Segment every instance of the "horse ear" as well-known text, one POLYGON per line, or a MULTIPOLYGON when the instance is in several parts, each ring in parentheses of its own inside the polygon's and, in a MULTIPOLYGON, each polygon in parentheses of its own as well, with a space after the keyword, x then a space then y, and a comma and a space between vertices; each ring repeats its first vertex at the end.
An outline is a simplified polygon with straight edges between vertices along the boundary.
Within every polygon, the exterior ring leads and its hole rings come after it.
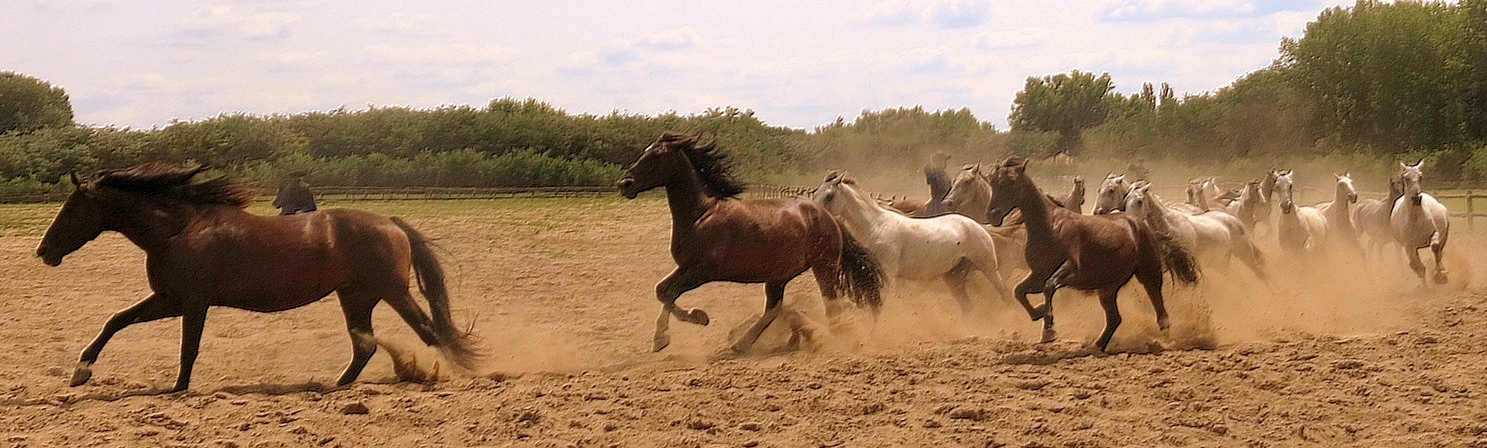
POLYGON ((1413 168, 1418 169, 1419 169, 1423 168, 1423 164, 1424 162, 1422 157, 1413 167, 1413 168))
POLYGON ((1083 182, 1084 180, 1082 176, 1083 175, 1075 175, 1074 177, 1074 181, 1077 182, 1083 182))
POLYGON ((74 187, 80 187, 82 184, 82 182, 76 174, 75 172, 69 172, 70 180, 74 187))

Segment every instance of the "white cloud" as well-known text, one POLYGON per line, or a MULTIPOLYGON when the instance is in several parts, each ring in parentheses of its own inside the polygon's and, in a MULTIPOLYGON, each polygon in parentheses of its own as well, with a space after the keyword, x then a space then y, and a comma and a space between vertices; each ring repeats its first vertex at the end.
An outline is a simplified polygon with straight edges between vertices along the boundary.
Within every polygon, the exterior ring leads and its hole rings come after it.
POLYGON ((429 14, 414 14, 394 13, 385 16, 374 18, 368 18, 364 17, 355 19, 353 23, 365 31, 380 33, 400 33, 421 32, 436 27, 440 19, 437 15, 429 14))
POLYGON ((520 55, 520 51, 502 46, 490 45, 457 44, 453 45, 442 44, 410 45, 375 44, 366 46, 366 54, 370 59, 380 63, 417 65, 436 64, 481 64, 504 63, 516 60, 520 55))
POLYGON ((931 22, 942 28, 966 28, 979 26, 985 23, 989 17, 991 6, 990 2, 985 0, 940 0, 929 6, 926 14, 931 22))
POLYGON ((981 49, 992 50, 1024 48, 1037 46, 1047 43, 1053 36, 1053 32, 1050 28, 1038 27, 1026 27, 1018 29, 994 31, 982 34, 975 38, 975 46, 981 49))
POLYGON ((876 3, 857 13, 857 19, 868 24, 893 27, 903 26, 927 22, 944 29, 970 28, 985 24, 990 17, 992 3, 988 0, 935 0, 927 2, 915 2, 900 0, 887 0, 876 3))
POLYGON ((238 37, 250 39, 283 38, 288 37, 292 34, 294 26, 301 21, 300 14, 274 11, 266 12, 243 12, 228 6, 211 6, 197 9, 180 24, 182 31, 192 36, 201 37, 238 37))

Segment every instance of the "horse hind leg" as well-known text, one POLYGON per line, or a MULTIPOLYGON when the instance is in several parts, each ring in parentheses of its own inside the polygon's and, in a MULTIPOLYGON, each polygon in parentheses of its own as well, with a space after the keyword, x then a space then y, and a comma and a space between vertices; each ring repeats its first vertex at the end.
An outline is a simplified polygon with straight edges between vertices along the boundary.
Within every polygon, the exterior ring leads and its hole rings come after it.
POLYGON ((967 260, 961 260, 955 267, 941 276, 942 279, 957 302, 961 309, 962 316, 967 316, 971 313, 973 306, 966 287, 966 282, 970 271, 974 265, 967 260))
POLYGON ((129 325, 172 317, 181 316, 181 301, 156 293, 129 307, 115 313, 105 324, 103 328, 95 338, 82 352, 69 385, 75 387, 87 383, 92 377, 91 367, 97 360, 103 348, 116 333, 129 325))
POLYGON ((735 353, 746 353, 758 339, 765 329, 779 316, 786 286, 788 281, 782 282, 773 282, 765 284, 766 296, 766 302, 764 312, 751 328, 732 345, 731 350, 735 353))
POLYGON ((1444 284, 1448 282, 1448 273, 1443 264, 1443 254, 1445 246, 1445 238, 1442 233, 1438 232, 1433 235, 1431 242, 1431 248, 1435 264, 1435 271, 1432 276, 1433 281, 1438 284, 1444 284))
MULTIPOLYGON (((1122 321, 1119 311, 1117 297, 1120 286, 1103 289, 1099 291, 1099 300, 1105 314, 1106 320, 1105 328, 1095 344, 1101 352, 1108 352, 1108 345, 1116 330, 1120 325, 1122 321)), ((1164 331, 1166 326, 1162 326, 1164 331)))
MULTIPOLYGON (((377 349, 375 337, 372 326, 372 312, 379 300, 374 296, 353 293, 349 294, 343 291, 338 294, 352 344, 353 354, 351 361, 337 380, 336 386, 346 386, 357 378, 377 349)), ((428 342, 419 326, 410 322, 421 338, 428 342)), ((402 310, 395 304, 394 309, 403 314, 402 310)), ((407 303, 411 303, 410 297, 407 303)))

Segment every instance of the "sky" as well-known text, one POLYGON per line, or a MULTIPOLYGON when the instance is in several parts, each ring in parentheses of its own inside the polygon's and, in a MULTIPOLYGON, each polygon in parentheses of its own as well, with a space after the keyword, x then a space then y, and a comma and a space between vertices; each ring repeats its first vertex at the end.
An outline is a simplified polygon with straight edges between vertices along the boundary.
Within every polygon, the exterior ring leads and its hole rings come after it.
POLYGON ((144 129, 238 113, 264 115, 395 106, 426 109, 448 106, 482 107, 497 98, 536 99, 572 114, 696 114, 720 106, 751 110, 766 124, 809 130, 842 118, 851 121, 867 110, 921 106, 928 110, 969 109, 977 118, 1004 130, 1014 97, 1029 78, 1078 71, 1110 74, 1119 93, 1138 92, 1143 82, 1169 83, 1179 95, 1211 92, 1273 62, 1283 37, 1301 38, 1306 24, 1328 7, 1352 3, 1333 0, 903 0, 867 1, 758 0, 726 2, 687 0, 575 1, 201 0, 7 0, 0 3, 0 69, 42 79, 68 92, 79 124, 144 129))

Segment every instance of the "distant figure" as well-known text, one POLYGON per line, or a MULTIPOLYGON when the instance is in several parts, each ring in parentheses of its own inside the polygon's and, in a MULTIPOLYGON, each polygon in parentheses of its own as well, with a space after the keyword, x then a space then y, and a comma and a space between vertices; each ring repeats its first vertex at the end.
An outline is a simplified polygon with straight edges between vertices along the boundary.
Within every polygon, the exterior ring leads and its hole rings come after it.
POLYGON ((308 174, 302 171, 297 171, 289 174, 290 180, 281 185, 273 202, 274 207, 280 209, 280 215, 291 215, 299 213, 316 211, 317 209, 314 197, 309 185, 303 178, 308 174))
POLYGON ((930 163, 923 167, 926 183, 930 186, 931 198, 918 216, 937 216, 948 212, 943 203, 951 188, 951 180, 946 172, 947 163, 951 156, 943 152, 937 152, 931 156, 930 163))
POLYGON ((1145 166, 1145 158, 1138 158, 1129 164, 1127 168, 1126 174, 1133 176, 1135 180, 1146 180, 1150 173, 1150 169, 1145 166))

